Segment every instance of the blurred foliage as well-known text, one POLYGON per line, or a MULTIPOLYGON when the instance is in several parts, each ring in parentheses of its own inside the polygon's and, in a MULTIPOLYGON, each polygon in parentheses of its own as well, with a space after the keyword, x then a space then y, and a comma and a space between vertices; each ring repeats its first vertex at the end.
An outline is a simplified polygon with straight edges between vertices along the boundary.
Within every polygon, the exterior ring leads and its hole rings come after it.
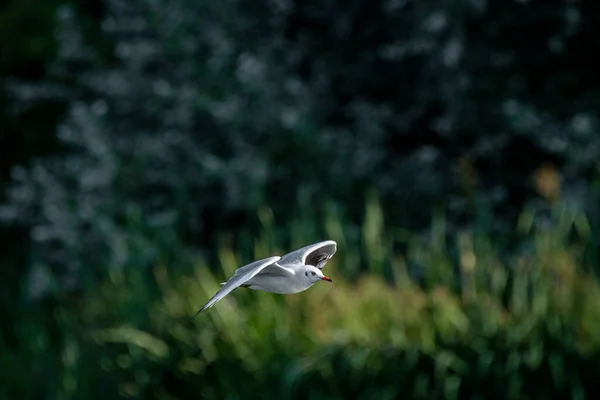
MULTIPOLYGON (((396 239, 373 227, 372 216, 365 216, 362 245, 332 228, 344 222, 333 216, 312 229, 327 231, 328 237, 345 244, 326 267, 335 283, 320 284, 301 294, 285 296, 239 289, 190 323, 190 317, 218 289, 219 283, 245 262, 282 252, 267 226, 249 251, 222 246, 218 249, 219 263, 215 273, 202 262, 189 274, 181 275, 168 264, 156 263, 151 270, 112 270, 102 284, 78 297, 57 296, 53 298, 52 313, 39 309, 18 321, 18 351, 2 351, 0 370, 14 372, 1 377, 0 394, 4 398, 84 398, 102 395, 109 398, 247 398, 258 394, 265 399, 318 398, 493 398, 512 399, 535 398, 594 398, 599 394, 596 383, 600 370, 600 284, 583 270, 581 248, 564 244, 564 224, 537 234, 534 247, 517 253, 505 264, 489 238, 463 230, 446 248, 440 244, 439 220, 432 225, 428 237, 409 235, 396 239), (410 245, 405 257, 391 250, 394 240, 409 240, 410 245), (372 273, 348 279, 362 255, 366 269, 372 273), (410 275, 409 264, 421 265, 424 285, 410 275), (388 270, 391 278, 386 281, 379 276, 380 269, 388 270)), ((297 240, 307 242, 313 233, 299 220, 293 228, 297 240)), ((555 218, 567 218, 563 209, 555 218)))
MULTIPOLYGON (((32 159, 30 169, 14 168, 8 199, 0 214, 5 223, 30 227, 34 252, 29 264, 40 264, 58 279, 58 288, 71 287, 92 276, 103 277, 105 267, 148 266, 155 258, 188 260, 187 252, 214 248, 214 230, 258 231, 254 210, 268 203, 278 222, 286 219, 296 201, 312 202, 317 219, 325 214, 320 198, 330 197, 354 226, 362 213, 363 194, 372 187, 378 190, 390 226, 422 230, 436 209, 444 210, 450 233, 486 219, 485 228, 506 246, 513 245, 510 230, 524 206, 547 210, 559 198, 588 213, 590 224, 600 226, 597 210, 600 147, 595 96, 587 95, 599 84, 591 62, 572 62, 583 57, 578 44, 583 41, 597 47, 591 26, 598 14, 591 2, 560 2, 544 6, 511 2, 502 7, 484 2, 456 3, 439 2, 428 5, 400 1, 364 2, 331 2, 318 8, 311 3, 273 2, 260 5, 240 0, 218 2, 142 0, 134 1, 104 0, 94 25, 73 2, 61 5, 57 13, 56 36, 57 55, 47 68, 48 79, 41 84, 15 83, 7 86, 17 112, 24 112, 42 98, 64 99, 67 115, 56 131, 62 150, 54 156, 32 159), (513 35, 531 22, 534 14, 539 33, 523 40, 513 35), (575 102, 564 98, 571 90, 581 94, 575 102), (543 74, 535 70, 541 65, 554 65, 543 74)), ((285 241, 289 235, 283 229, 275 233, 285 241)))
POLYGON ((82 398, 103 397, 184 398, 245 398, 264 392, 263 398, 565 398, 594 398, 599 356, 600 291, 595 277, 600 261, 600 160, 598 60, 588 56, 597 52, 600 3, 594 0, 533 2, 476 0, 465 2, 271 0, 267 2, 170 0, 5 1, 0 1, 0 304, 5 321, 0 332, 0 398, 82 398), (338 241, 339 251, 330 266, 335 282, 292 297, 238 290, 188 327, 187 319, 239 265, 327 238, 338 241))

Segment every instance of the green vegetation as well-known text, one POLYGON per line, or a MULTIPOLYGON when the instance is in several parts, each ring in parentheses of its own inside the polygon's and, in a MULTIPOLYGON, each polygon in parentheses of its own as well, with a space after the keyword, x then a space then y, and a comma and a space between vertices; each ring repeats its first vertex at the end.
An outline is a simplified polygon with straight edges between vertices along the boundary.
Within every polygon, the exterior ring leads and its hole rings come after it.
POLYGON ((180 398, 241 399, 260 393, 262 398, 500 398, 513 399, 558 397, 591 398, 600 369, 600 286, 585 267, 582 240, 589 234, 581 216, 558 208, 551 227, 534 232, 531 246, 504 261, 487 237, 466 231, 446 241, 443 220, 435 221, 427 237, 398 233, 383 224, 385 214, 373 197, 367 205, 359 241, 350 238, 344 222, 332 213, 318 225, 300 218, 290 224, 293 244, 316 241, 318 232, 339 242, 339 251, 326 268, 335 281, 332 285, 318 285, 299 295, 284 296, 239 289, 188 325, 190 316, 218 289, 219 283, 245 262, 285 251, 272 233, 274 223, 263 208, 264 234, 254 241, 253 249, 241 254, 224 244, 218 251, 218 269, 200 262, 190 273, 177 274, 169 264, 157 264, 149 272, 114 270, 98 288, 73 297, 56 297, 53 303, 18 322, 20 355, 3 347, 0 369, 13 372, 2 377, 2 398, 57 398, 114 397, 170 399, 180 398), (407 242, 406 258, 393 251, 394 242, 407 242), (565 234, 576 232, 574 243, 566 246, 565 234), (418 265, 422 273, 419 279, 409 266, 418 265), (31 385, 32 380, 46 386, 31 385))
POLYGON ((0 0, 0 252, 0 399, 82 399, 101 398, 198 399, 358 399, 436 398, 484 399, 600 398, 594 382, 600 375, 600 192, 600 63, 589 54, 600 53, 600 1, 535 2, 356 0, 321 1, 75 0, 0 0), (191 317, 238 266, 325 239, 337 240, 339 251, 326 268, 335 281, 297 295, 281 296, 240 289, 188 324, 191 317))

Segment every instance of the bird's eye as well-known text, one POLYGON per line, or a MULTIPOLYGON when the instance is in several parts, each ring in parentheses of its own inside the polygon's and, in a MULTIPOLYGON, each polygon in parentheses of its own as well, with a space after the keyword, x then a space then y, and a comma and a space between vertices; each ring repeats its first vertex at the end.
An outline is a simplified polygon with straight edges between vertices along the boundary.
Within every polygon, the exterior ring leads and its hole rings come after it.
POLYGON ((312 272, 312 275, 315 275, 315 272, 312 272))

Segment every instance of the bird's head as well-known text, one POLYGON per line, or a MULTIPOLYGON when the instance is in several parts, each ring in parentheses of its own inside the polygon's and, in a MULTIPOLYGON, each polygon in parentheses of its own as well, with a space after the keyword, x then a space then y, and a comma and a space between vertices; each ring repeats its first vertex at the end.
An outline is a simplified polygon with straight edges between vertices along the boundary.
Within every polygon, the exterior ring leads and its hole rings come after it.
POLYGON ((322 280, 332 282, 331 278, 328 277, 324 275, 320 269, 310 265, 306 265, 306 268, 304 273, 306 278, 310 281, 310 282, 315 283, 322 280))

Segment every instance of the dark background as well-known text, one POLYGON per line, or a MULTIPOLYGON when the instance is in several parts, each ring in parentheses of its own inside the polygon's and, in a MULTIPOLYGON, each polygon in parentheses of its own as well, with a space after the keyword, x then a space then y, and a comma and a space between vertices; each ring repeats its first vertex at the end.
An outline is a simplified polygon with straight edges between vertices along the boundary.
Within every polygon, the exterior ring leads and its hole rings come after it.
MULTIPOLYGON (((9 371, 0 387, 0 398, 93 398, 103 393, 142 398, 239 398, 274 383, 264 396, 276 398, 381 398, 479 395, 491 398, 589 397, 598 372, 598 257, 600 222, 599 43, 600 4, 595 1, 286 1, 225 0, 221 2, 144 0, 34 1, 0 1, 0 305, 4 318, 0 338, 0 369, 9 371), (267 338, 285 328, 265 324, 255 303, 261 294, 252 295, 232 314, 257 313, 252 322, 266 337, 241 341, 263 355, 246 365, 246 352, 220 336, 234 325, 208 317, 193 329, 182 326, 218 286, 193 286, 199 270, 221 277, 243 263, 329 238, 339 241, 335 268, 349 291, 369 295, 391 289, 385 304, 406 301, 410 293, 399 281, 412 281, 415 295, 434 303, 442 290, 455 300, 470 329, 448 339, 432 311, 414 329, 432 329, 433 344, 388 339, 409 326, 389 314, 380 328, 364 323, 367 333, 341 319, 314 339, 311 324, 298 322, 304 329, 268 347, 267 338), (171 350, 167 359, 148 360, 126 346, 88 339, 97 330, 126 326, 162 339, 171 350), (189 308, 163 312, 173 290, 189 308), (491 306, 481 296, 510 317, 482 323, 491 306), (219 357, 195 358, 197 350, 210 342, 219 357), (166 321, 182 327, 187 339, 161 330, 166 321), (473 267, 479 301, 469 303, 470 274, 473 267), (163 267, 169 272, 169 290, 159 277, 163 267), (375 289, 362 279, 380 279, 375 289), (303 357, 324 359, 314 366, 303 357), (203 365, 192 372, 181 365, 203 365), (104 368, 114 360, 120 369, 104 368), (407 271, 399 280, 398 264, 407 271)), ((293 312, 312 314, 289 299, 293 312)), ((345 315, 335 301, 327 312, 345 315)), ((367 309, 380 310, 375 299, 367 309)))

